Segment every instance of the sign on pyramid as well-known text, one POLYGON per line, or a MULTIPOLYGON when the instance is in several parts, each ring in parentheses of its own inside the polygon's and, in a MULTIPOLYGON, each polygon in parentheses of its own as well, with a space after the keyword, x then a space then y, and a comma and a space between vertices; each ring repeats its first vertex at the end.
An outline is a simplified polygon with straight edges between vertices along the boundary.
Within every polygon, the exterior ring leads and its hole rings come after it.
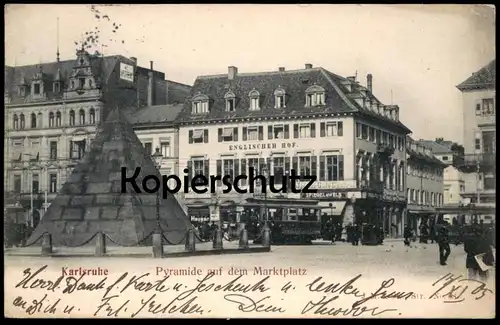
MULTIPOLYGON (((47 232, 52 235, 53 246, 72 246, 93 245, 95 241, 95 234, 101 232, 105 234, 106 245, 113 246, 151 245, 151 233, 155 231, 157 223, 157 194, 137 193, 128 182, 126 194, 121 192, 121 167, 127 167, 127 177, 132 177, 136 167, 140 167, 141 171, 136 181, 141 189, 142 179, 149 175, 155 175, 161 179, 160 174, 150 156, 146 152, 128 120, 119 110, 115 109, 101 126, 89 150, 74 169, 43 217, 42 221, 31 235, 27 243, 29 246, 36 241, 40 244, 42 235, 47 232)), ((166 199, 160 196, 159 205, 160 225, 167 244, 181 243, 191 225, 188 217, 174 196, 169 194, 166 199)), ((164 189, 160 188, 160 195, 164 189)))

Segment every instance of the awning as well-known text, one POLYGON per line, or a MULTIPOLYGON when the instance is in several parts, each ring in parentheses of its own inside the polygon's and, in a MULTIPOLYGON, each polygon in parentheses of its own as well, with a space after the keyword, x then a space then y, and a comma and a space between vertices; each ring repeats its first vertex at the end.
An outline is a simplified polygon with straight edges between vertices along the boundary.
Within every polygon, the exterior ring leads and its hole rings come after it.
POLYGON ((233 128, 224 128, 222 132, 222 136, 225 137, 229 137, 233 135, 233 128))
POLYGON ((192 138, 194 139, 198 139, 203 137, 203 130, 194 130, 193 133, 192 138))
POLYGON ((333 215, 340 216, 346 204, 346 201, 330 201, 332 202, 325 201, 321 201, 317 204, 322 208, 322 213, 326 213, 328 214, 333 213, 333 215), (330 208, 330 204, 332 205, 330 208))

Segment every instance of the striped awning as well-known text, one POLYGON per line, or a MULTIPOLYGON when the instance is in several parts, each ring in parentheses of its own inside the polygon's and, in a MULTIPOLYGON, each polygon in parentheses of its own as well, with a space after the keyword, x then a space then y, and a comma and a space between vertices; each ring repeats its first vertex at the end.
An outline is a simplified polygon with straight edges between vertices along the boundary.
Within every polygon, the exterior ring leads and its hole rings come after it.
POLYGON ((193 139, 197 139, 202 138, 203 134, 203 130, 194 130, 193 133, 192 137, 193 139))
POLYGON ((229 137, 233 135, 233 128, 224 128, 222 132, 222 136, 225 137, 229 137))

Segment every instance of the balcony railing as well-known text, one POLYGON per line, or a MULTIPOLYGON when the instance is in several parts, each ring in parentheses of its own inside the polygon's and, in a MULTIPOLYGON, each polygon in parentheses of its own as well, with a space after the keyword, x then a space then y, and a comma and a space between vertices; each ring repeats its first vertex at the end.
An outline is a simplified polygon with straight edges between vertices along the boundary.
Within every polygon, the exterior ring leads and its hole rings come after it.
POLYGON ((487 172, 491 171, 495 168, 496 154, 494 153, 482 153, 480 154, 468 154, 461 156, 454 157, 454 165, 459 169, 466 173, 481 172, 487 172))

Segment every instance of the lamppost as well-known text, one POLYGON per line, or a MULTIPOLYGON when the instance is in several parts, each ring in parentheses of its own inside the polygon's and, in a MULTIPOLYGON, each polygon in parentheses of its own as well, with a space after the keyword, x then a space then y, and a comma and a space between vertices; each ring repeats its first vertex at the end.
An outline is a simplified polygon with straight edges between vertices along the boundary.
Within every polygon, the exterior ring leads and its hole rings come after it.
MULTIPOLYGON (((160 218, 160 190, 158 190, 156 194, 156 226, 155 233, 160 235, 161 231, 160 218)), ((154 154, 152 155, 151 156, 155 165, 159 172, 161 167, 163 156, 160 151, 161 150, 157 147, 154 154)))
POLYGON ((330 220, 334 221, 333 220, 333 203, 330 202, 329 205, 331 211, 330 220))
POLYGON ((265 218, 263 218, 264 220, 264 226, 268 226, 268 222, 267 195, 267 181, 269 173, 270 172, 266 169, 268 168, 264 166, 262 170, 262 174, 266 180, 264 184, 261 181, 261 191, 265 192, 264 193, 264 214, 265 218), (265 183, 265 187, 264 185, 265 183))

